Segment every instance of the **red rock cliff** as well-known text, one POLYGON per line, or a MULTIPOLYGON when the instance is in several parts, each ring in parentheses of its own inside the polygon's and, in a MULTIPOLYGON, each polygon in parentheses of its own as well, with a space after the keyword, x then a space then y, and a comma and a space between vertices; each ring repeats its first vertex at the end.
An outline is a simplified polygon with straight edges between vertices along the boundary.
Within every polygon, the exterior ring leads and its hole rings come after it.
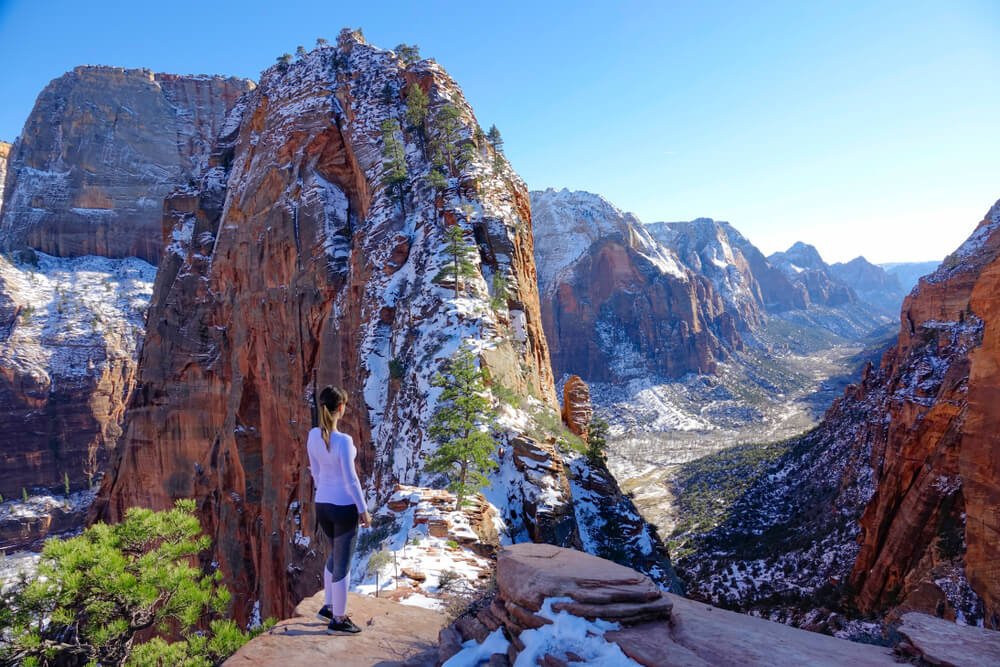
POLYGON ((221 122, 238 97, 252 87, 252 82, 231 78, 158 74, 146 70, 86 66, 78 68, 52 81, 40 94, 11 155, 1 230, 4 249, 28 247, 56 256, 96 255, 115 258, 135 256, 155 265, 159 262, 161 247, 160 222, 163 198, 173 189, 199 177, 221 122))
POLYGON ((936 272, 924 278, 903 303, 899 341, 883 358, 879 375, 886 396, 881 413, 888 425, 884 438, 874 441, 872 460, 877 486, 861 520, 863 531, 860 551, 851 576, 859 607, 865 612, 892 608, 936 611, 952 618, 960 612, 973 620, 981 612, 988 627, 1000 628, 1000 521, 996 511, 1000 498, 1000 414, 997 409, 1000 392, 1000 304, 997 296, 1000 279, 1000 206, 998 202, 964 245, 944 262, 936 272))
MULTIPOLYGON (((116 519, 131 505, 164 507, 180 497, 197 497, 214 546, 214 557, 237 596, 236 618, 245 622, 256 599, 264 616, 289 614, 297 601, 318 588, 322 556, 302 537, 313 535, 312 492, 305 455, 313 381, 344 386, 351 402, 342 426, 358 443, 361 475, 371 501, 385 500, 397 483, 419 482, 423 459, 432 446, 423 434, 440 392, 429 384, 463 339, 478 349, 491 378, 522 394, 534 393, 553 409, 557 407, 545 338, 542 332, 532 248, 531 218, 526 187, 502 159, 497 165, 485 144, 476 145, 475 118, 454 81, 432 60, 408 65, 345 30, 335 46, 321 47, 289 66, 275 65, 230 117, 200 188, 177 192, 166 204, 164 232, 168 247, 156 281, 137 390, 131 405, 119 460, 104 486, 96 515, 116 519), (465 165, 441 192, 431 187, 424 143, 412 128, 395 134, 404 144, 409 179, 402 204, 395 202, 383 184, 383 121, 402 117, 409 86, 422 86, 430 96, 431 119, 449 101, 459 109, 459 143, 474 146, 465 165), (445 226, 459 224, 466 230, 477 270, 456 299, 451 283, 441 285, 445 226), (490 302, 491 276, 500 271, 510 287, 503 303, 490 302)), ((426 141, 439 141, 441 129, 431 120, 426 141)), ((560 463, 555 487, 569 489, 560 463)))

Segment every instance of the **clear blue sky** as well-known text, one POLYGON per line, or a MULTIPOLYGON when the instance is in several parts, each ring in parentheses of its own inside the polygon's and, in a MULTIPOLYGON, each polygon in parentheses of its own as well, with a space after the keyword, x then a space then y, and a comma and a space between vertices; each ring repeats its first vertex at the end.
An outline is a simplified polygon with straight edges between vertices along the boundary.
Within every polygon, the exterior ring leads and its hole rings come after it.
POLYGON ((565 187, 598 192, 646 221, 691 219, 702 215, 731 221, 768 254, 800 240, 815 244, 828 261, 843 261, 862 253, 873 261, 937 260, 959 245, 1000 193, 1000 4, 994 0, 939 2, 604 2, 409 2, 252 0, 236 3, 0 0, 0 138, 13 139, 20 131, 36 95, 48 81, 79 64, 108 64, 179 73, 218 73, 254 78, 279 55, 301 44, 311 48, 318 35, 333 40, 342 26, 362 27, 370 42, 389 49, 399 42, 418 43, 424 55, 438 59, 460 83, 483 125, 498 124, 512 163, 532 188, 565 187))

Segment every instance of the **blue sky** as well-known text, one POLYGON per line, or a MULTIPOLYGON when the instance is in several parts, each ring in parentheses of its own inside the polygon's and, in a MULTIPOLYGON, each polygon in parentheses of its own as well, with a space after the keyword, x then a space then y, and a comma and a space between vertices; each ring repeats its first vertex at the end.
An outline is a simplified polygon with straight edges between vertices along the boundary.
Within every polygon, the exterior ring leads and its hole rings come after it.
POLYGON ((730 221, 768 254, 800 240, 815 244, 828 261, 844 261, 861 253, 875 262, 939 259, 959 245, 1000 194, 1000 3, 987 0, 932 3, 910 2, 373 2, 136 2, 0 0, 0 137, 11 141, 19 132, 39 91, 52 79, 79 64, 108 64, 179 73, 218 73, 254 78, 283 52, 312 46, 319 35, 333 40, 342 26, 362 27, 370 42, 389 49, 400 42, 419 44, 424 55, 436 58, 460 83, 484 127, 496 122, 504 136, 509 159, 531 188, 566 187, 597 192, 646 221, 712 217, 730 221))

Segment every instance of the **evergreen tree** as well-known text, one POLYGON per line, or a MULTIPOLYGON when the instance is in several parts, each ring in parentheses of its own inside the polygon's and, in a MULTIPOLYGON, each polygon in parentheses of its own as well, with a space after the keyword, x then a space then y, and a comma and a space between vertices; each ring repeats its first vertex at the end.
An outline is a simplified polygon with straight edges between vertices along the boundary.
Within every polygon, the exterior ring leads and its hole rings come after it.
POLYGON ((458 143, 461 137, 461 112, 453 103, 447 103, 440 107, 434 117, 434 128, 437 133, 435 149, 440 153, 451 177, 457 177, 459 172, 459 148, 458 143))
POLYGON ((291 63, 293 59, 292 55, 288 53, 284 53, 276 59, 277 62, 281 71, 285 71, 291 63))
POLYGON ((139 508, 128 509, 124 521, 116 525, 94 524, 76 538, 46 541, 34 580, 22 579, 0 593, 0 663, 46 666, 61 665, 179 664, 196 666, 218 664, 250 638, 230 620, 212 619, 207 632, 192 633, 199 622, 225 612, 231 597, 220 583, 222 573, 204 574, 190 562, 212 543, 209 537, 202 535, 193 500, 181 500, 172 510, 160 512, 139 508), (172 644, 158 638, 135 646, 136 637, 148 630, 183 637, 172 644))
POLYGON ((448 187, 448 181, 444 174, 437 168, 432 168, 428 175, 428 182, 436 191, 442 191, 448 187))
POLYGON ((407 108, 405 114, 405 119, 409 127, 416 131, 423 147, 426 135, 426 124, 428 113, 429 98, 420 85, 415 82, 409 86, 406 99, 407 108))
POLYGON ((503 147, 504 143, 500 133, 495 124, 490 126, 490 129, 486 136, 488 141, 492 147, 494 152, 494 171, 499 170, 501 163, 500 157, 503 153, 503 147))
POLYGON ((418 45, 410 45, 402 43, 395 47, 394 51, 399 58, 407 65, 417 62, 422 59, 421 58, 418 45))
POLYGON ((299 45, 296 50, 296 56, 300 59, 304 58, 307 54, 306 50, 305 49, 302 45, 299 45))
POLYGON ((407 180, 407 171, 405 157, 402 144, 396 136, 396 132, 400 130, 398 121, 394 119, 387 119, 381 124, 383 146, 382 155, 385 160, 382 181, 389 191, 394 200, 402 205, 404 204, 405 185, 407 180))
POLYGON ((454 224, 446 229, 446 251, 451 259, 441 273, 454 280, 455 297, 458 298, 461 278, 471 278, 478 274, 477 268, 471 261, 474 249, 466 242, 464 229, 458 224, 454 224))
POLYGON ((609 427, 607 421, 595 415, 591 420, 588 429, 588 441, 587 455, 589 459, 595 462, 605 461, 606 457, 607 435, 608 437, 609 427))
POLYGON ((316 46, 320 48, 322 48, 328 46, 329 44, 328 40, 322 37, 320 37, 316 39, 316 46))
POLYGON ((437 374, 432 381, 432 385, 443 389, 428 431, 430 437, 439 442, 439 448, 429 460, 426 469, 430 472, 446 473, 452 481, 447 488, 457 495, 456 509, 460 509, 465 498, 488 484, 485 474, 496 469, 497 465, 492 456, 496 449, 496 445, 489 431, 494 425, 490 401, 487 397, 483 369, 478 366, 475 354, 463 344, 448 363, 445 375, 437 374))
POLYGON ((493 274, 492 283, 493 293, 491 299, 491 307, 495 310, 500 310, 506 307, 509 291, 509 286, 507 280, 502 271, 498 270, 493 274))

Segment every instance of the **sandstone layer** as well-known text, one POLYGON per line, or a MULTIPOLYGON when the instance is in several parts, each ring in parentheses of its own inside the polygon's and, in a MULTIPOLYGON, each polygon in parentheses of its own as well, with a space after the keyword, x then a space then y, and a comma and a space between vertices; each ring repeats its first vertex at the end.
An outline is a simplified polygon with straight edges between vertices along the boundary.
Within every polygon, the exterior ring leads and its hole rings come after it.
POLYGON ((0 233, 0 246, 7 250, 28 247, 59 257, 95 255, 113 258, 138 257, 154 265, 159 262, 162 247, 160 230, 163 200, 168 193, 200 176, 226 113, 253 84, 245 80, 219 77, 158 74, 148 70, 84 66, 53 80, 40 94, 11 155, 0 233))
POLYGON ((589 387, 578 375, 572 375, 566 381, 563 386, 562 419, 572 433, 579 436, 586 442, 588 438, 590 423, 593 416, 593 408, 591 404, 589 387))
MULTIPOLYGON (((488 655, 491 665, 514 665, 531 640, 527 632, 542 631, 554 623, 547 608, 590 620, 601 619, 618 623, 618 628, 603 632, 603 640, 616 645, 626 657, 645 667, 776 664, 885 666, 897 664, 889 648, 857 644, 704 605, 662 591, 638 572, 603 559, 548 545, 521 544, 503 548, 498 558, 496 595, 489 603, 463 616, 440 633, 440 660, 445 660, 456 654, 465 641, 481 642, 498 629, 507 641, 505 652, 488 655)), ((539 664, 564 665, 579 661, 580 644, 567 639, 550 638, 539 664)))
POLYGON ((0 212, 2 212, 4 192, 8 165, 12 145, 6 142, 0 141, 0 212))
MULTIPOLYGON (((346 389, 350 404, 340 427, 355 438, 361 477, 372 504, 387 500, 397 484, 420 481, 424 457, 435 447, 425 432, 440 392, 429 384, 464 340, 476 351, 491 379, 522 395, 533 394, 552 410, 557 406, 538 300, 527 189, 505 162, 477 137, 475 117, 453 80, 432 60, 406 64, 392 53, 367 45, 358 33, 343 32, 335 45, 320 47, 293 63, 274 65, 224 123, 200 186, 178 190, 166 203, 163 233, 168 246, 157 276, 142 356, 139 386, 132 399, 120 453, 94 515, 115 520, 132 504, 163 508, 182 496, 198 498, 205 527, 214 540, 213 555, 238 601, 235 617, 244 623, 257 600, 263 615, 289 613, 297 601, 314 590, 323 556, 296 545, 296 531, 312 532, 312 489, 304 452, 314 388, 333 383, 346 389), (401 198, 386 185, 386 121, 404 116, 408 89, 420 85, 431 99, 425 134, 407 126, 392 131, 403 147, 408 175, 401 198), (457 285, 447 277, 446 229, 456 224, 464 231, 475 272, 457 285), (428 180, 432 165, 429 145, 443 145, 464 156, 438 188, 428 180), (457 129, 443 129, 435 120, 449 102, 457 109, 457 129), (504 296, 490 294, 498 273, 506 285, 504 296)), ((530 498, 514 496, 507 507, 526 523, 530 498)), ((568 494, 545 494, 549 503, 568 501, 568 494)), ((536 483, 525 475, 524 494, 536 483)))
POLYGON ((866 385, 878 383, 886 395, 878 413, 887 424, 885 438, 874 441, 870 457, 877 488, 863 515, 861 549, 851 576, 859 607, 866 612, 888 609, 930 611, 953 618, 959 613, 972 623, 981 618, 988 627, 1000 629, 1000 520, 995 510, 1000 502, 1000 468, 996 454, 1000 441, 1000 420, 996 408, 1000 392, 1000 304, 996 296, 1000 275, 1000 203, 994 206, 969 239, 932 274, 924 278, 904 302, 898 343, 883 358, 880 370, 866 385))
POLYGON ((719 361, 741 346, 739 316, 729 311, 709 280, 684 268, 672 251, 653 239, 634 216, 622 212, 601 197, 589 193, 550 190, 531 193, 535 220, 536 262, 540 268, 539 289, 542 295, 542 315, 556 377, 577 373, 589 382, 628 380, 653 374, 668 377, 712 372, 719 361))

